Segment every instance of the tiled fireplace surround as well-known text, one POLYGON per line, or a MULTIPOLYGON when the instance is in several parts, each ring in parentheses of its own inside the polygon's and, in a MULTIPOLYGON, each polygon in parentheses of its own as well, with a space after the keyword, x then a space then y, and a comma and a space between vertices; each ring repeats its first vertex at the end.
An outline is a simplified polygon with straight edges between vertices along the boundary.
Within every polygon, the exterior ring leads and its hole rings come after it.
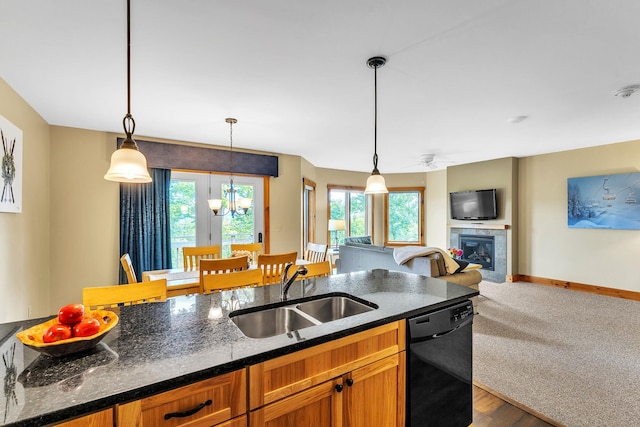
POLYGON ((450 228, 450 246, 459 248, 461 247, 460 236, 465 235, 494 236, 495 258, 494 271, 482 269, 480 271, 484 280, 503 284, 506 280, 507 255, 506 234, 506 230, 502 229, 476 228, 464 228, 464 224, 460 226, 450 228))

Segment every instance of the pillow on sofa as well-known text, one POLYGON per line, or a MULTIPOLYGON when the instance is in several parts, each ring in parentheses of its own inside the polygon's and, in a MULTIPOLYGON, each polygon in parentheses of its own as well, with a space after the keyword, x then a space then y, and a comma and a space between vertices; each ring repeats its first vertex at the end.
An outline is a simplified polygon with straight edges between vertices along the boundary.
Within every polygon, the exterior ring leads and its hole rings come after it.
POLYGON ((372 244, 372 241, 371 236, 348 236, 350 237, 345 237, 345 244, 353 243, 366 244, 372 244))
POLYGON ((458 259, 454 259, 455 262, 460 266, 453 274, 459 273, 463 270, 468 266, 469 262, 464 260, 458 259))

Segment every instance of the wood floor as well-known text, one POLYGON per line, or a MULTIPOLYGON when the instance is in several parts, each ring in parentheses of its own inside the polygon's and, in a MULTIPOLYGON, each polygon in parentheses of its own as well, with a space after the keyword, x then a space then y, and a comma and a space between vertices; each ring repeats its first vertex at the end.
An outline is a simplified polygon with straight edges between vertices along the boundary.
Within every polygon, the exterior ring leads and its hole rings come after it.
POLYGON ((473 427, 510 427, 514 426, 521 427, 551 427, 559 425, 549 423, 525 411, 493 394, 475 385, 473 387, 473 427))

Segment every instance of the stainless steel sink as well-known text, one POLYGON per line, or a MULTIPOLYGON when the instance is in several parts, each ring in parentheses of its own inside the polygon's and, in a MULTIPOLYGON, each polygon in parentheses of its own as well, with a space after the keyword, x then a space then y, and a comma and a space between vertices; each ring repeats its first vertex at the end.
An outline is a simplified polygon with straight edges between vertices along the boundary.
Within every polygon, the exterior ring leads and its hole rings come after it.
POLYGON ((235 311, 229 314, 230 318, 247 337, 254 338, 264 338, 286 333, 374 310, 378 306, 363 300, 359 301, 354 297, 344 294, 322 296, 312 299, 297 300, 288 301, 287 305, 269 306, 262 308, 235 311))
POLYGON ((334 296, 330 297, 314 300, 295 305, 297 309, 311 316, 321 322, 324 323, 374 310, 374 308, 347 297, 343 296, 334 296))
POLYGON ((308 327, 317 324, 311 320, 290 307, 286 306, 245 313, 231 317, 231 319, 240 329, 246 336, 253 338, 263 338, 277 335, 308 327))

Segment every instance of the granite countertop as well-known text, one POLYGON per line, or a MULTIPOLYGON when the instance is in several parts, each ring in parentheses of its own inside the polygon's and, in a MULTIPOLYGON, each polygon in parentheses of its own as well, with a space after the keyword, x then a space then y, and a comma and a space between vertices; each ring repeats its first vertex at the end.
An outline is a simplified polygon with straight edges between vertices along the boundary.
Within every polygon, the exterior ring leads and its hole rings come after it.
POLYGON ((253 339, 245 337, 228 316, 230 311, 280 302, 280 284, 207 295, 195 295, 170 298, 166 302, 123 307, 114 310, 119 316, 119 322, 93 350, 59 358, 49 358, 25 346, 15 337, 16 333, 48 319, 0 324, 0 350, 4 363, 0 365, 0 375, 4 380, 4 391, 1 395, 0 425, 41 426, 151 395, 230 371, 396 320, 413 316, 478 295, 478 291, 438 279, 386 270, 372 270, 361 272, 335 275, 306 282, 296 282, 290 289, 289 300, 337 292, 346 293, 378 305, 376 310, 269 338, 253 339))

